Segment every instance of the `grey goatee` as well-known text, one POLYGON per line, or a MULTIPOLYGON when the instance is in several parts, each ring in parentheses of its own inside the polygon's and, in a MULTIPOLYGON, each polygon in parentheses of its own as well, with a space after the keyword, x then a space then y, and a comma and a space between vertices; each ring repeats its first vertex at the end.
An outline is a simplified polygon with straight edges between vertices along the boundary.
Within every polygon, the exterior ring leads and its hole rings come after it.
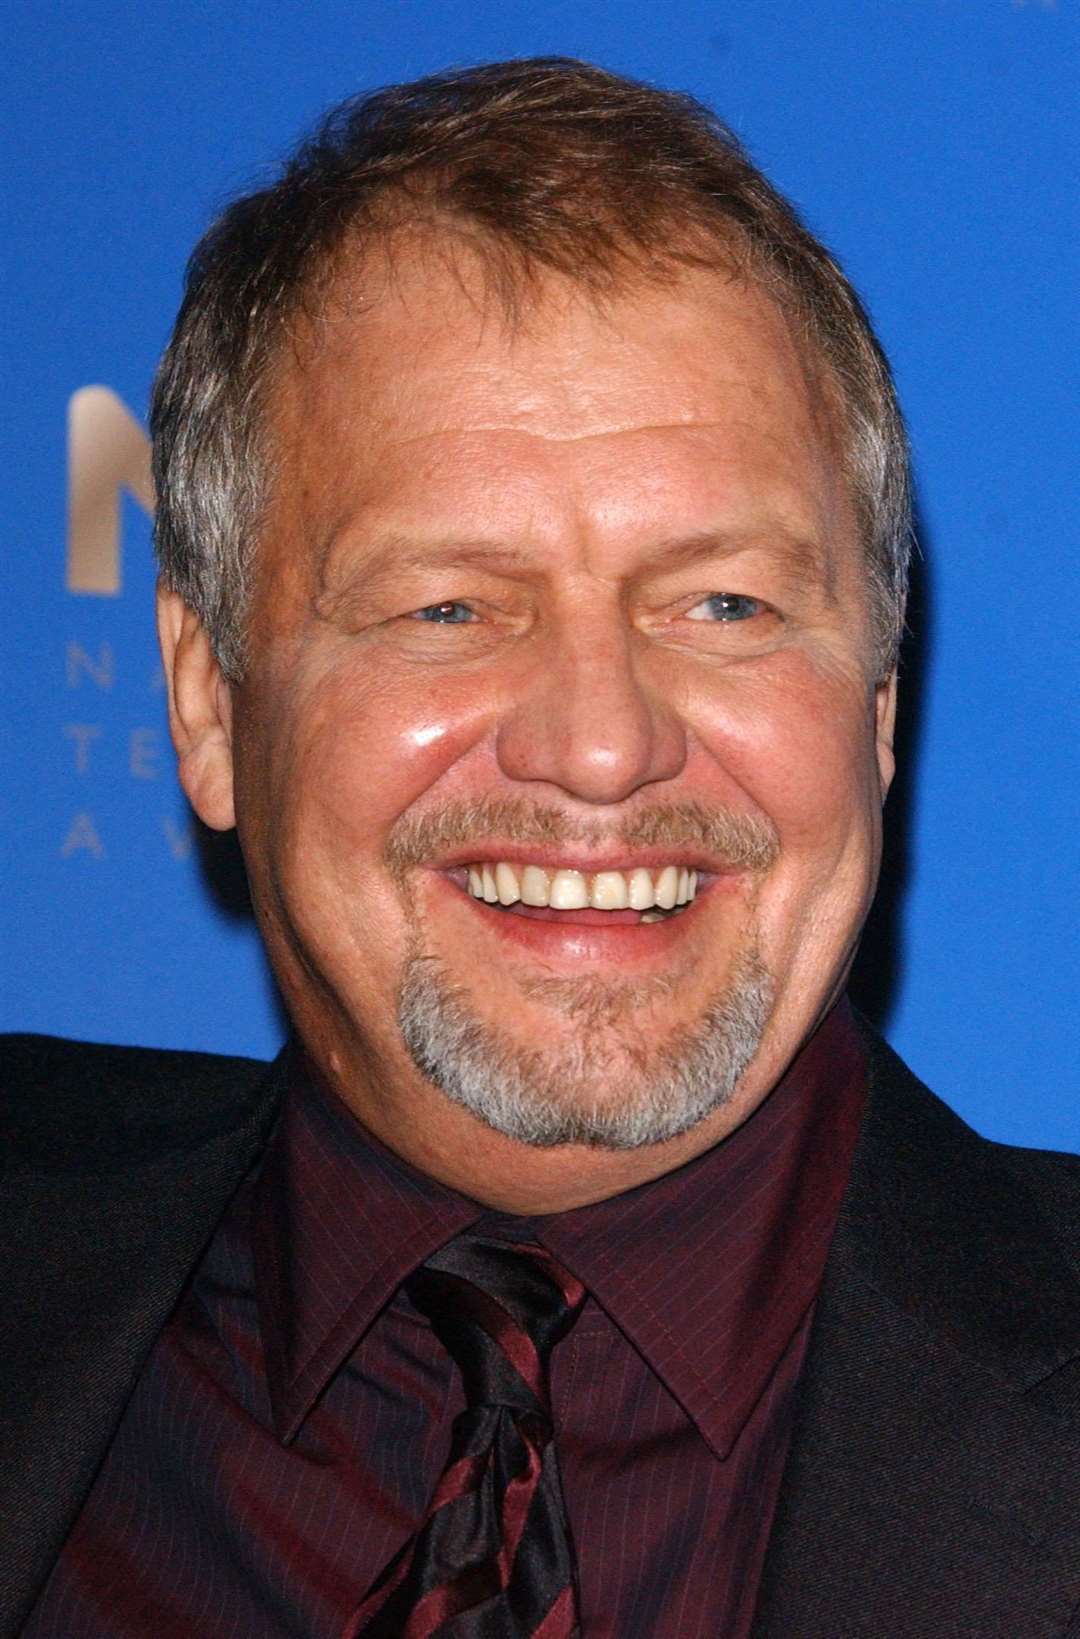
MULTIPOLYGON (((414 956, 407 965, 399 999, 399 1023, 406 1046, 417 1068, 449 1097, 496 1131, 531 1146, 546 1147, 572 1143, 622 1151, 663 1142, 683 1133, 729 1101, 759 1045, 771 1006, 772 985, 758 959, 746 956, 693 1030, 673 1030, 662 1040, 641 1041, 624 1021, 615 1041, 612 1027, 581 1031, 559 1050, 515 1046, 471 1011, 465 994, 431 958, 414 956)), ((596 995, 587 1007, 595 1024, 603 1006, 596 995)), ((613 1014, 628 1013, 614 985, 613 1014)))

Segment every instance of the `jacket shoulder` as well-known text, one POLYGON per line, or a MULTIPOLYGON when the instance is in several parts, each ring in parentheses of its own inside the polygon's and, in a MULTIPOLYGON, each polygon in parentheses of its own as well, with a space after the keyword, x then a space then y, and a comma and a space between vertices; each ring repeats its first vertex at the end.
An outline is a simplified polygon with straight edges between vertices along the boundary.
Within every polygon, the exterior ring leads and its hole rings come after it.
POLYGON ((1076 1277, 1080 1280, 1080 1154, 1013 1147, 984 1140, 996 1164, 1016 1182, 1017 1190, 1025 1192, 1034 1203, 1040 1219, 1048 1228, 1058 1248, 1069 1262, 1076 1277))
POLYGON ((90 1043, 40 1035, 0 1035, 0 1105, 9 1165, 32 1170, 98 1172, 193 1150, 247 1123, 261 1102, 268 1066, 264 1061, 225 1055, 90 1043))
POLYGON ((876 1159, 875 1176, 899 1179, 895 1202, 901 1218, 917 1204, 922 1221, 935 1216, 954 1225, 949 1237, 953 1241, 962 1222, 984 1247, 1000 1236, 1000 1252, 1015 1250, 1014 1243, 1024 1230, 1056 1247, 1076 1276, 1080 1275, 1080 1155, 1004 1144, 980 1135, 926 1086, 875 1031, 860 1020, 870 1080, 872 1114, 868 1120, 864 1150, 870 1160, 876 1159))

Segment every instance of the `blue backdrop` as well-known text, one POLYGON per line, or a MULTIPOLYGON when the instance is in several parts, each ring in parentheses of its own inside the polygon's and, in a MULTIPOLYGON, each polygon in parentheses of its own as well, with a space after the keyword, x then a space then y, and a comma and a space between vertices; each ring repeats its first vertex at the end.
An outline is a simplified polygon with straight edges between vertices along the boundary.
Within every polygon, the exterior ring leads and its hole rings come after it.
POLYGON ((605 0, 325 0, 321 3, 74 0, 62 7, 8 6, 4 71, 14 127, 7 227, 4 639, 6 862, 4 1025, 124 1041, 272 1054, 282 1029, 229 853, 197 836, 173 777, 149 610, 153 583, 140 432, 152 370, 175 309, 183 260, 211 213, 230 193, 253 183, 327 103, 355 90, 487 57, 559 51, 690 90, 716 106, 839 254, 867 299, 894 362, 915 445, 924 554, 905 679, 904 776, 891 807, 889 877, 860 972, 859 990, 911 1064, 983 1131, 1015 1141, 1080 1148, 1076 1031, 1078 770, 1075 343, 1078 8, 1074 0, 763 0, 755 5, 669 0, 664 8, 605 0))

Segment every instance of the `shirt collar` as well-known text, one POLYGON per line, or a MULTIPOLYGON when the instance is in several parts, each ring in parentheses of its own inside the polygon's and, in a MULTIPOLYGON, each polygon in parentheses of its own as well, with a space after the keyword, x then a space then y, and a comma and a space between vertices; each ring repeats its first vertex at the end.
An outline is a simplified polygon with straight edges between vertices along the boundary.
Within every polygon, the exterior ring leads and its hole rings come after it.
MULTIPOLYGON (((602 1203, 547 1217, 497 1220, 539 1240, 580 1279, 682 1405, 717 1455, 728 1453, 817 1292, 858 1132, 865 1092, 865 1063, 847 1001, 834 1008, 761 1107, 731 1137, 676 1171, 602 1203)), ((371 1139, 343 1104, 319 1084, 299 1051, 292 1052, 285 1104, 257 1186, 253 1222, 256 1288, 274 1426, 283 1442, 292 1439, 311 1406, 408 1274, 449 1239, 492 1215, 478 1204, 415 1170, 371 1139)))
POLYGON ((818 1292, 859 1132, 866 1091, 865 1061, 849 1004, 843 999, 815 1032, 769 1097, 735 1133, 695 1160, 647 1185, 589 1207, 535 1222, 536 1237, 582 1281, 673 1393, 718 1457, 727 1456, 818 1292))
POLYGON ((279 1439, 291 1440, 322 1390, 406 1277, 442 1245, 483 1216, 484 1208, 407 1165, 371 1138, 337 1096, 322 1086, 299 1048, 291 1050, 285 1101, 256 1189, 253 1223, 255 1283, 271 1407, 279 1439))

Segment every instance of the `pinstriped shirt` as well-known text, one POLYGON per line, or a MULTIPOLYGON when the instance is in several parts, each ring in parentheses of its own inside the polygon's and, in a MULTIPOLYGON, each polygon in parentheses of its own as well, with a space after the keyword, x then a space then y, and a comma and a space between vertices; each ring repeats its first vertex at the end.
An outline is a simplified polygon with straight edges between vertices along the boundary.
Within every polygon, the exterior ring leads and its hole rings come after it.
POLYGON ((348 1110, 316 1083, 297 1054, 284 1109, 261 1167, 240 1189, 146 1363, 104 1463, 25 1631, 26 1639, 271 1639, 337 1635, 379 1570, 416 1528, 444 1462, 452 1420, 464 1403, 455 1368, 400 1284, 435 1249, 469 1226, 540 1241, 586 1285, 590 1295, 575 1329, 556 1350, 551 1373, 557 1449, 576 1555, 585 1639, 746 1639, 790 1435, 793 1397, 865 1098, 865 1068, 846 1001, 833 1010, 768 1099, 733 1136, 676 1172, 600 1204, 530 1221, 498 1216, 415 1171, 370 1139, 348 1110))

